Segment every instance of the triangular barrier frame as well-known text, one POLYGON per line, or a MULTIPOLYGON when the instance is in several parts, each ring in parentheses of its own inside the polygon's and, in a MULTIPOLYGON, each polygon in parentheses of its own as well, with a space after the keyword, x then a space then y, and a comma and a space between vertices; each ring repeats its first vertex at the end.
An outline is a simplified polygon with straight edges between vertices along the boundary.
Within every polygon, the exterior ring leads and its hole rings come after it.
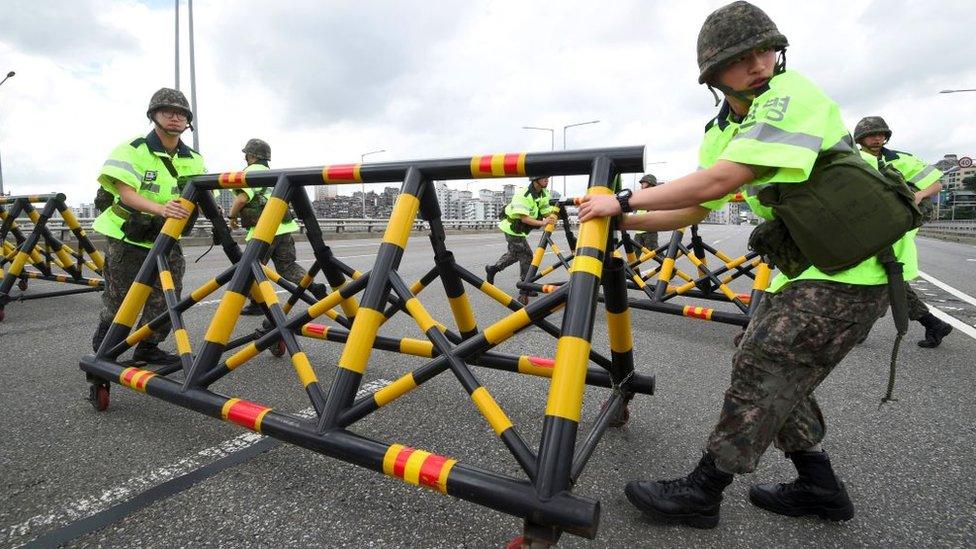
POLYGON ((191 178, 180 199, 186 209, 199 210, 214 223, 215 236, 234 265, 181 299, 176 296, 165 259, 186 227, 187 220, 168 219, 96 354, 83 357, 80 365, 91 383, 93 404, 107 406, 110 381, 341 460, 522 518, 524 539, 554 545, 563 532, 594 538, 599 524, 600 502, 571 493, 573 486, 609 425, 626 418, 628 401, 636 394, 654 394, 654 376, 635 372, 624 260, 607 253, 614 228, 609 218, 583 223, 568 284, 526 306, 456 263, 449 249, 432 182, 455 179, 521 177, 537 174, 589 176, 589 194, 611 194, 615 176, 643 169, 642 146, 543 153, 518 153, 392 163, 331 165, 317 168, 214 174, 191 178), (451 372, 521 469, 525 479, 498 474, 430 452, 368 439, 349 430, 356 423, 444 372, 451 372), (398 182, 402 185, 372 269, 361 274, 338 261, 324 242, 303 186, 307 185, 398 182), (277 348, 287 354, 316 414, 311 422, 253 401, 219 395, 209 387, 264 350, 277 348), (472 365, 550 378, 546 410, 538 450, 532 448, 478 378, 472 365), (290 284, 260 262, 290 205, 304 224, 317 262, 301 285, 290 284), (273 191, 243 252, 232 240, 210 193, 211 189, 273 186, 273 191), (135 368, 119 361, 119 356, 168 320, 172 322, 181 364, 166 371, 135 368), (374 348, 409 354, 430 359, 372 395, 355 398, 374 348), (435 266, 409 287, 397 271, 417 216, 427 222, 435 266), (533 324, 557 339, 554 359, 499 353, 493 348, 533 324), (297 336, 344 343, 331 385, 322 385, 297 336), (192 350, 181 314, 221 287, 225 290, 198 349, 192 350), (435 319, 417 296, 439 277, 444 287, 457 333, 435 319), (500 320, 480 329, 464 285, 480 290, 510 311, 500 320), (584 389, 588 385, 610 388, 610 395, 587 433, 577 442, 584 389), (267 319, 259 332, 230 340, 248 294, 262 306, 267 319), (379 337, 379 328, 397 311, 409 315, 427 339, 379 337), (132 330, 157 276, 166 292, 168 312, 132 330), (611 357, 603 357, 590 344, 600 288, 605 300, 611 357), (325 272, 332 291, 317 301, 302 290, 319 269, 325 272), (282 307, 271 283, 275 282, 293 293, 282 307), (561 326, 554 326, 546 317, 564 309, 561 326), (314 321, 326 315, 339 326, 325 326, 314 321), (300 299, 309 305, 303 312, 292 308, 300 299))
MULTIPOLYGON (((772 271, 757 253, 751 251, 736 258, 730 257, 706 242, 699 234, 698 224, 672 231, 669 242, 653 250, 641 247, 626 231, 619 231, 620 237, 614 241, 614 256, 627 258, 624 264, 628 289, 640 291, 647 299, 630 297, 629 305, 633 308, 703 320, 731 324, 745 328, 769 285, 772 271), (738 310, 733 312, 695 305, 680 305, 673 302, 684 298, 716 301, 733 304, 738 310), (742 276, 752 279, 752 288, 748 294, 737 293, 728 285, 742 276), (684 256, 695 270, 694 275, 683 271, 675 263, 684 256), (652 269, 642 272, 640 266, 650 262, 656 263, 652 269), (718 266, 710 267, 710 258, 719 262, 718 266), (685 243, 685 233, 690 233, 690 242, 685 243)), ((557 290, 565 281, 547 283, 544 278, 562 269, 573 260, 573 255, 564 255, 553 241, 554 224, 549 224, 545 228, 534 251, 532 263, 524 279, 516 284, 520 290, 550 293, 557 290), (551 250, 558 258, 551 265, 541 268, 544 255, 551 250)), ((559 209, 571 248, 575 239, 568 225, 565 208, 579 204, 579 197, 552 201, 559 209)))
POLYGON ((104 281, 101 277, 104 266, 104 258, 91 241, 66 203, 66 195, 59 193, 40 195, 0 196, 0 286, 0 321, 4 320, 6 304, 13 302, 99 291, 104 290, 104 281), (78 243, 77 251, 55 236, 46 225, 55 212, 59 213, 64 223, 72 232, 78 243), (41 291, 26 293, 30 279, 66 284, 74 287, 70 289, 41 291), (22 214, 26 214, 33 224, 31 232, 25 235, 15 220, 22 214), (16 296, 13 292, 15 284, 22 293, 16 296), (33 204, 43 204, 39 211, 33 204))

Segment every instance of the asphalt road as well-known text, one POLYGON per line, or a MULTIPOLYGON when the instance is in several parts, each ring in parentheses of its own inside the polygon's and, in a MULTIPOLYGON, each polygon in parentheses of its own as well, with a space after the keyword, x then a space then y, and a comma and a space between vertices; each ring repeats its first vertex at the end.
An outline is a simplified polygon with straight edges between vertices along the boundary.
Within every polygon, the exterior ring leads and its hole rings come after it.
MULTIPOLYGON (((284 546, 375 547, 500 547, 520 532, 520 520, 266 438, 114 385, 110 410, 97 414, 84 398, 88 390, 77 359, 88 351, 101 300, 96 293, 9 304, 5 321, 0 324, 0 399, 0 546, 17 546, 37 539, 48 544, 60 534, 70 547, 284 546), (87 534, 93 516, 106 520, 87 534)), ((887 359, 895 330, 889 316, 879 321, 866 342, 854 350, 816 392, 830 425, 826 445, 857 506, 857 517, 844 524, 779 517, 753 508, 745 498, 750 483, 792 479, 792 466, 775 451, 769 451, 754 474, 739 476, 727 491, 720 527, 709 531, 655 525, 645 521, 623 496, 624 483, 638 477, 668 478, 686 474, 697 461, 728 382, 735 327, 643 311, 633 311, 638 370, 658 375, 657 395, 634 399, 630 424, 607 433, 573 492, 602 501, 602 521, 595 541, 564 535, 561 547, 725 547, 976 546, 976 340, 958 328, 936 351, 916 347, 923 329, 915 323, 902 350, 895 403, 877 408, 887 380, 887 359)), ((452 377, 442 376, 352 427, 353 432, 429 450, 498 472, 517 475, 517 465, 452 377)), ((923 299, 964 324, 976 325, 976 300, 959 296, 976 296, 976 247, 920 238, 923 299)), ((215 390, 297 413, 310 405, 288 362, 264 354, 215 385, 215 390)), ((538 443, 547 386, 545 380, 479 369, 477 373, 533 447, 538 443)), ((505 250, 500 234, 450 236, 448 241, 459 263, 478 273, 505 250)), ((367 389, 379 387, 422 361, 376 350, 366 373, 367 389)), ((198 263, 191 263, 204 248, 187 248, 186 288, 197 286, 230 264, 216 250, 198 263)), ((379 240, 346 240, 334 244, 335 254, 361 271, 370 268, 379 240)), ((743 252, 749 227, 704 226, 705 239, 733 256, 743 252)), ((335 343, 301 340, 322 381, 327 384, 342 348, 335 343)), ((553 356, 556 340, 532 328, 501 347, 508 352, 553 356)), ((415 280, 433 264, 425 237, 413 237, 400 270, 406 280, 415 280)), ((194 344, 198 345, 217 302, 203 302, 184 315, 194 344)), ((436 317, 452 324, 443 291, 435 285, 420 298, 436 317)), ((501 317, 505 311, 483 296, 472 294, 481 327, 501 317)), ((383 335, 421 337, 410 319, 398 318, 383 327, 383 335)), ((606 393, 593 387, 586 394, 582 423, 592 422, 606 393)), ((593 345, 606 350, 606 322, 598 313, 593 345)), ((511 291, 518 271, 514 266, 498 277, 499 285, 511 291)), ((258 320, 243 319, 236 333, 247 333, 258 320)), ((311 257, 308 244, 299 244, 300 257, 311 257)))

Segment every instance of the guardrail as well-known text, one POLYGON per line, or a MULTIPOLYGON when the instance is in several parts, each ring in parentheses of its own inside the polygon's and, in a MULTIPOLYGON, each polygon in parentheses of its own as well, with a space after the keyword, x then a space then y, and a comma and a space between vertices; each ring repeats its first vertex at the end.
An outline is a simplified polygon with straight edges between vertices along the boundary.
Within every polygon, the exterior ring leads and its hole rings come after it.
POLYGON ((955 220, 953 221, 935 221, 925 224, 919 231, 919 235, 930 237, 956 241, 976 241, 976 220, 955 220))
MULTIPOLYGON (((364 219, 316 218, 324 232, 331 233, 381 233, 389 223, 389 219, 385 218, 375 219, 364 219)), ((496 230, 498 219, 473 220, 466 219, 443 219, 442 221, 446 230, 473 230, 496 230)), ((59 234, 62 240, 70 235, 71 229, 59 218, 54 218, 48 221, 47 226, 51 231, 59 234)), ((189 236, 210 236, 212 225, 210 220, 200 219, 195 224, 192 232, 189 236)), ((79 218, 78 220, 83 230, 90 232, 94 218, 79 218)), ((429 226, 426 221, 418 220, 413 225, 413 231, 420 231, 429 230, 429 226)), ((18 224, 25 230, 29 231, 33 227, 28 219, 19 219, 18 224)), ((304 225, 299 221, 300 230, 304 234, 304 225)), ((243 234, 245 230, 239 230, 234 232, 243 234)))

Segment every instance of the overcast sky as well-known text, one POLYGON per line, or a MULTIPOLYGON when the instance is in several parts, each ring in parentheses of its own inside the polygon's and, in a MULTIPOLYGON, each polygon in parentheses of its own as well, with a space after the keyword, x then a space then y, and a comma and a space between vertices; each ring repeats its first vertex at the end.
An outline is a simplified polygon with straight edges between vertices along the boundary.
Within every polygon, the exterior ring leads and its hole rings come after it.
MULTIPOLYGON (((525 125, 556 128, 556 148, 562 148, 562 126, 593 119, 601 123, 568 129, 569 149, 647 144, 647 160, 668 162, 650 167, 660 178, 670 179, 694 170, 703 126, 716 112, 709 92, 697 84, 696 41, 701 22, 722 1, 432 1, 344 2, 313 0, 197 0, 194 4, 199 141, 210 172, 242 169, 241 146, 252 136, 271 142, 274 168, 354 162, 366 151, 386 149, 368 160, 383 161, 550 149, 550 132, 522 130, 525 125)), ((0 0, 0 76, 13 69, 18 74, 0 87, 0 151, 5 189, 13 194, 64 191, 72 204, 92 201, 100 166, 114 145, 151 130, 144 113, 150 96, 158 87, 175 85, 173 0, 0 0)), ((840 104, 849 127, 865 115, 883 115, 894 130, 891 146, 935 162, 945 153, 976 154, 976 93, 939 95, 945 88, 976 88, 976 48, 972 34, 976 8, 972 0, 915 0, 794 2, 758 0, 789 40, 788 67, 804 72, 840 104)), ((189 95, 186 2, 182 2, 182 88, 189 95)), ((501 188, 501 180, 474 182, 469 188, 501 188)), ((570 193, 581 191, 585 181, 570 181, 570 193)))

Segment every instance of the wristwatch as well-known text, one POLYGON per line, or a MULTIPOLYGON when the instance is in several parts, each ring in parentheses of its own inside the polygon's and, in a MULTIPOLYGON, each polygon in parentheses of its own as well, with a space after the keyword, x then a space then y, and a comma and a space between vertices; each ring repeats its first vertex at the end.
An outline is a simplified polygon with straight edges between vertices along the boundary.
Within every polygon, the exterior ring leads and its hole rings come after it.
POLYGON ((630 189, 624 189, 616 194, 616 199, 620 205, 622 213, 632 213, 633 209, 630 204, 630 199, 634 192, 630 189))

